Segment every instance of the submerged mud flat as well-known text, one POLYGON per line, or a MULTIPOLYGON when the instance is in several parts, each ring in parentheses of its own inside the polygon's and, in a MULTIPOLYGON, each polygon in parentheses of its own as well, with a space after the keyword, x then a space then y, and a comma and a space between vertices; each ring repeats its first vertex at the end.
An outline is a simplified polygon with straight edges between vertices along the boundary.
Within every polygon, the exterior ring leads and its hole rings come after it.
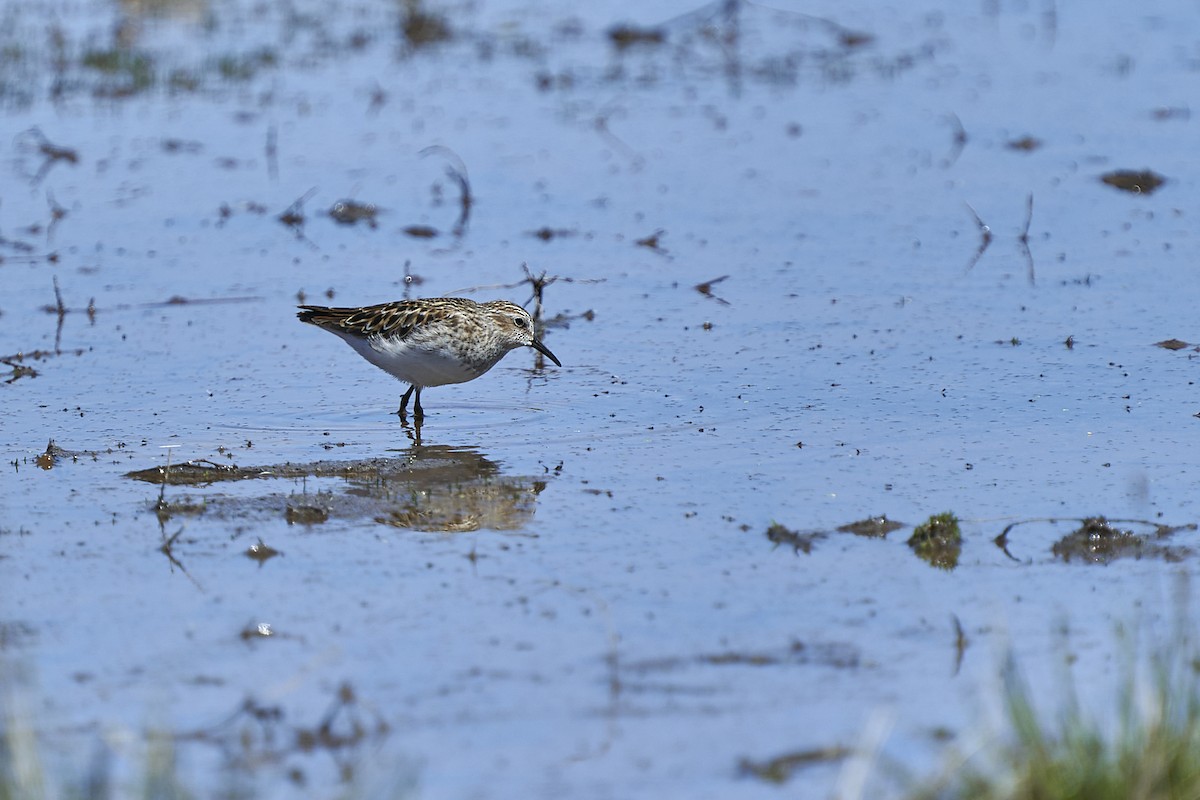
POLYGON ((1191 217, 1196 123, 1175 87, 1190 85, 1196 16, 1183 4, 1046 9, 1017 3, 891 9, 842 3, 773 7, 725 1, 628 6, 400 3, 30 3, 6 9, 0 32, 0 98, 11 132, 0 144, 0 432, 0 677, 36 738, 44 775, 83 775, 99 741, 115 776, 167 761, 193 794, 533 797, 732 797, 897 795, 977 720, 1005 649, 1021 663, 1035 697, 1055 698, 1064 647, 1087 680, 1076 689, 1082 707, 1108 707, 1119 624, 1156 631, 1196 564, 1194 304, 1185 281, 1198 255, 1191 217), (294 317, 298 303, 355 306, 420 296, 508 297, 533 311, 563 368, 550 371, 516 351, 480 380, 429 390, 420 432, 393 414, 403 387, 294 317))

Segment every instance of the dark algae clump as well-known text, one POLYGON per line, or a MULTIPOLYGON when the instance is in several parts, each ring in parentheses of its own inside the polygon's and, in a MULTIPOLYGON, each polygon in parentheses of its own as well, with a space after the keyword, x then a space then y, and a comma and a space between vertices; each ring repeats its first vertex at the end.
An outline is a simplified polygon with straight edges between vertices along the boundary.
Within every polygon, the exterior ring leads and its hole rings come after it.
POLYGON ((956 567, 961 550, 962 538, 958 520, 953 513, 945 512, 931 517, 916 528, 907 543, 918 556, 933 566, 942 569, 950 570, 956 567))

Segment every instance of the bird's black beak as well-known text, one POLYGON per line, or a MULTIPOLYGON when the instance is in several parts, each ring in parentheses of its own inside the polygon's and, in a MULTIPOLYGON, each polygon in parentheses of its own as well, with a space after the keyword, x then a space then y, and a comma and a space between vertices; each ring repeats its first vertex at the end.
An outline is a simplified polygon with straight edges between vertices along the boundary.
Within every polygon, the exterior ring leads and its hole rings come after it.
POLYGON ((544 345, 538 340, 535 338, 530 346, 549 358, 554 363, 561 368, 562 365, 558 358, 544 345))

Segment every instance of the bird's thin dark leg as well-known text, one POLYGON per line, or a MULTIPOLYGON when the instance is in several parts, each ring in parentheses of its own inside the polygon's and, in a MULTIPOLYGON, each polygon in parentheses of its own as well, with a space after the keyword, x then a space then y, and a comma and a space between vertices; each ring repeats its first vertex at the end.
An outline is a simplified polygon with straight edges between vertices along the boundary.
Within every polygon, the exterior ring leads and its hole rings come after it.
MULTIPOLYGON (((402 418, 406 417, 406 409, 410 398, 413 394, 416 388, 414 385, 410 385, 409 389, 403 394, 397 414, 402 418)), ((419 391, 417 397, 417 407, 419 410, 419 391)), ((415 412, 419 415, 420 415, 420 412, 415 412)))
POLYGON ((413 387, 416 388, 414 407, 414 419, 423 419, 424 414, 420 399, 421 395, 421 391, 419 387, 413 387))

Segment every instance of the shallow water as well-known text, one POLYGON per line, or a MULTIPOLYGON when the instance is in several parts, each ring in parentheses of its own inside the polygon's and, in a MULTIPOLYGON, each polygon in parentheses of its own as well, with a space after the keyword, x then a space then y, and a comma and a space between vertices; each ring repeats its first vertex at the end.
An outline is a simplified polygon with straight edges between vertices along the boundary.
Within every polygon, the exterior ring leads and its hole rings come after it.
MULTIPOLYGON (((267 797, 327 793, 347 775, 369 787, 408 784, 427 797, 768 797, 779 790, 738 767, 788 753, 858 744, 874 718, 892 720, 868 797, 899 791, 894 764, 919 773, 936 766, 942 736, 975 730, 1006 645, 1052 709, 1065 653, 1075 657, 1081 696, 1108 710, 1117 661, 1114 624, 1159 625, 1180 574, 1194 571, 1194 530, 1174 531, 1171 552, 1097 566, 1055 558, 1050 547, 1087 517, 1193 525, 1194 350, 1154 347, 1165 338, 1192 339, 1194 139, 1188 104, 1197 18, 1185 3, 1064 9, 1052 4, 797 7, 652 5, 495 4, 422 8, 450 25, 449 39, 415 45, 392 5, 26 4, 10 8, 0 167, 0 357, 0 438, 10 470, 0 484, 0 651, 50 758, 77 765, 102 737, 129 775, 147 725, 175 733, 181 774, 201 787, 239 783, 267 797), (427 391, 420 440, 392 414, 403 388, 331 336, 294 320, 296 302, 355 304, 450 294, 530 300, 521 265, 559 280, 545 286, 546 342, 565 366, 536 368, 531 354, 515 351, 482 380, 427 391), (915 525, 944 510, 961 518, 965 542, 954 570, 933 569, 904 546, 915 525), (197 460, 261 469, 269 476, 185 486, 134 481, 126 473, 162 467, 197 460), (1154 170, 1168 181, 1152 194, 1122 192, 1099 179, 1115 169, 1154 170), (880 541, 834 530, 877 513, 907 524, 880 541), (337 224, 328 211, 340 200, 376 205, 375 223, 337 224), (606 32, 622 22, 666 40, 617 49, 606 32), (380 460, 384 473, 333 475, 312 466, 380 460), (772 522, 812 538, 809 551, 767 540, 772 522), (461 187, 447 166, 468 178, 472 201, 462 221, 461 187), (45 142, 75 153, 46 163, 45 142), (246 557, 259 540, 281 556, 246 557), (36 462, 51 440, 66 453, 36 462)), ((789 777, 798 797, 850 792, 844 760, 819 761, 789 777)))

